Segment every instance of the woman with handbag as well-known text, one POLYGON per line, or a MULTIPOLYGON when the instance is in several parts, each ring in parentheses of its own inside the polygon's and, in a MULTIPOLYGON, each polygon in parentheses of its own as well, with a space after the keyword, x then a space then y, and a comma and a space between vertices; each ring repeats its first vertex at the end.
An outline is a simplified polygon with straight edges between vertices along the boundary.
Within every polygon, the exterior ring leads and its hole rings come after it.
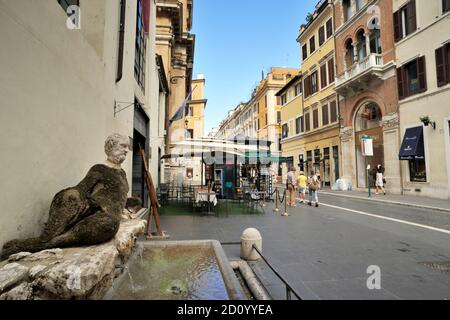
POLYGON ((385 181, 384 176, 383 178, 384 169, 380 163, 377 167, 376 176, 376 194, 378 195, 380 190, 381 191, 382 191, 385 196, 386 194, 386 192, 384 187, 385 181))
POLYGON ((308 185, 309 187, 309 201, 308 205, 312 207, 312 203, 315 202, 315 207, 319 207, 318 195, 318 191, 320 187, 320 180, 319 180, 317 175, 312 172, 311 171, 311 176, 310 176, 308 185))

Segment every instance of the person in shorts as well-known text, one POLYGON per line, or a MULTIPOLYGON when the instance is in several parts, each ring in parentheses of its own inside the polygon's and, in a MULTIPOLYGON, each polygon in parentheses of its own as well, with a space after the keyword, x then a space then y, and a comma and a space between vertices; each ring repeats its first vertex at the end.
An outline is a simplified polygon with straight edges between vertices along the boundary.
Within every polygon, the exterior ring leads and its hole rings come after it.
POLYGON ((297 179, 297 185, 299 190, 300 202, 301 203, 305 203, 306 199, 305 198, 307 185, 308 183, 308 178, 303 171, 301 171, 297 179))

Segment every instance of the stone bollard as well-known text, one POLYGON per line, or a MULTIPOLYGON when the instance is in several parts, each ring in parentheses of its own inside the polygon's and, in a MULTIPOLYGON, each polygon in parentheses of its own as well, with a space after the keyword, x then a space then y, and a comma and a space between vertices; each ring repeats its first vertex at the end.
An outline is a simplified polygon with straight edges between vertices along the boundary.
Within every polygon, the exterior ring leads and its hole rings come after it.
POLYGON ((260 259, 260 256, 257 251, 253 249, 253 244, 262 252, 262 238, 260 233, 257 229, 251 228, 247 228, 243 233, 241 237, 241 258, 247 261, 255 261, 260 259))

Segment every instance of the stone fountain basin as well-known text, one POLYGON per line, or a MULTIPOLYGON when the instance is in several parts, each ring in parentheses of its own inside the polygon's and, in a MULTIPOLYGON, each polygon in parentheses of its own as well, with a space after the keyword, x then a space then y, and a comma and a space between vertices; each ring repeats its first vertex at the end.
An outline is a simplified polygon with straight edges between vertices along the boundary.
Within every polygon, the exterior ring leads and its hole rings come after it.
POLYGON ((197 241, 147 241, 138 243, 134 254, 125 267, 123 274, 115 280, 112 287, 103 298, 107 300, 244 300, 245 296, 240 285, 220 243, 215 240, 199 240, 197 241))

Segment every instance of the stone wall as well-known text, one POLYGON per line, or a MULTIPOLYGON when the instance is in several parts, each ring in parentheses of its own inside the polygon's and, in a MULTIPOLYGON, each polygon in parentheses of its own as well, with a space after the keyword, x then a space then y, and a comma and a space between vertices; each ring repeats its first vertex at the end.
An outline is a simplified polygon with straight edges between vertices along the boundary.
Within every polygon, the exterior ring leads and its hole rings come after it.
POLYGON ((121 274, 133 251, 138 236, 144 232, 146 224, 145 220, 131 220, 122 222, 116 237, 109 242, 101 245, 75 248, 45 250, 34 254, 23 252, 10 256, 8 261, 0 263, 0 300, 53 300, 57 299, 78 300, 93 300, 102 299, 107 290, 111 287, 114 279, 121 274))

